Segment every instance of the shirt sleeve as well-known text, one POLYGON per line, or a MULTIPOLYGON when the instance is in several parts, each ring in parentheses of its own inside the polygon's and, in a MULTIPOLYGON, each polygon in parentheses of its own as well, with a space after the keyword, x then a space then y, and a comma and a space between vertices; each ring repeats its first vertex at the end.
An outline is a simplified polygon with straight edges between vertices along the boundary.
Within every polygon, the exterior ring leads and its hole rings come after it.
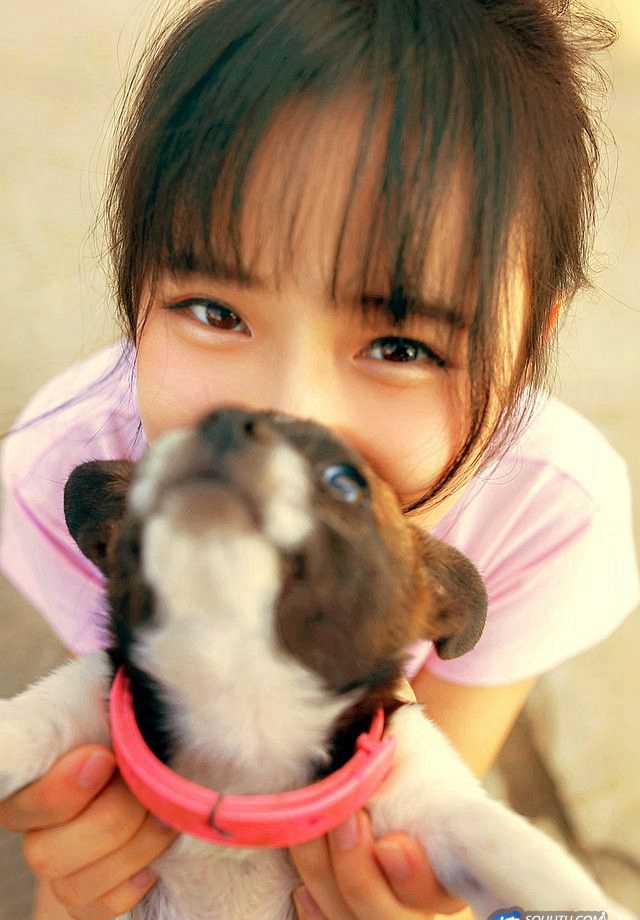
POLYGON ((631 487, 626 462, 617 455, 607 480, 607 495, 601 498, 587 493, 571 476, 559 471, 537 483, 519 501, 521 512, 515 516, 507 536, 501 540, 501 549, 486 570, 481 569, 489 597, 486 627, 476 646, 465 655, 448 661, 440 660, 432 647, 424 666, 435 675, 452 682, 477 685, 501 685, 543 673, 606 639, 640 603, 640 583, 633 532, 631 487))
POLYGON ((46 422, 40 431, 38 425, 10 436, 2 442, 1 464, 2 488, 0 515, 0 571, 44 617, 67 648, 78 655, 104 648, 108 643, 106 629, 105 580, 99 570, 82 554, 67 529, 63 509, 64 482, 75 463, 72 448, 81 441, 71 430, 43 445, 52 434, 46 422), (28 449, 35 447, 35 437, 40 445, 35 459, 28 449))

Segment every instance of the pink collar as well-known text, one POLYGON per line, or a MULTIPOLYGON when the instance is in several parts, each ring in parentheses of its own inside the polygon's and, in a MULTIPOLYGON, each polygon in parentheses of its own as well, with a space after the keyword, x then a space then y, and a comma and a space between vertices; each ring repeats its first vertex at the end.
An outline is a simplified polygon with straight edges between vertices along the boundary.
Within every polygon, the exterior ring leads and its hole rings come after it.
POLYGON ((384 710, 379 708, 373 718, 369 733, 358 736, 355 755, 341 768, 330 775, 304 788, 276 795, 224 795, 182 778, 157 759, 145 743, 135 720, 128 677, 120 667, 113 683, 110 696, 110 715, 113 747, 120 772, 129 788, 147 809, 176 830, 216 843, 239 847, 288 847, 322 836, 345 821, 368 801, 390 772, 396 743, 393 737, 382 738, 384 727, 384 710))

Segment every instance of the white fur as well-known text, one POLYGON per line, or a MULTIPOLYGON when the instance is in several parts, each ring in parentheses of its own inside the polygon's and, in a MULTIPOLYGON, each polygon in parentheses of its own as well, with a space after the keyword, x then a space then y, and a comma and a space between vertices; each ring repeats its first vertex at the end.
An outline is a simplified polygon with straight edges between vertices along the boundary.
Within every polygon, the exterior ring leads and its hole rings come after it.
MULTIPOLYGON (((151 517, 144 531, 144 571, 158 598, 159 625, 141 631, 132 653, 133 662, 159 680, 174 717, 174 728, 189 742, 187 761, 181 765, 191 779, 206 775, 213 786, 212 773, 228 792, 250 788, 255 792, 284 790, 306 782, 309 758, 324 761, 328 756, 322 744, 328 727, 355 697, 351 695, 336 701, 326 696, 321 679, 280 650, 273 632, 273 608, 280 588, 278 552, 264 536, 246 528, 235 532, 222 511, 222 524, 213 523, 207 533, 189 533, 178 525, 189 502, 188 490, 169 493, 161 502, 161 512, 151 517), (216 726, 213 737, 200 729, 204 725, 216 726), (273 733, 276 712, 280 732, 273 733), (280 701, 291 701, 284 711, 280 701)), ((300 507, 299 493, 288 485, 274 517, 286 518, 290 499, 300 507)), ((221 491, 215 501, 232 500, 221 491)))
POLYGON ((89 741, 110 746, 110 733, 106 710, 106 701, 108 693, 109 661, 102 653, 95 653, 71 661, 10 700, 0 700, 0 800, 45 773, 64 752, 89 741))
MULTIPOLYGON (((516 904, 527 910, 539 909, 608 911, 609 920, 630 920, 634 916, 607 896, 561 848, 522 818, 490 799, 439 729, 425 717, 419 705, 406 705, 392 716, 388 730, 398 739, 394 770, 367 805, 376 837, 391 831, 405 831, 421 841, 439 878, 450 891, 468 900, 477 918, 486 918, 492 911, 516 904)), ((300 883, 286 850, 227 849, 183 835, 152 865, 161 881, 129 917, 135 920, 294 920, 290 894, 300 883)), ((104 714, 99 704, 106 691, 107 658, 97 654, 68 663, 12 701, 3 701, 0 711, 0 734, 3 756, 0 796, 5 796, 36 778, 70 747, 89 742, 106 743, 104 714)), ((279 717, 271 720, 272 743, 284 736, 279 717)), ((261 766, 269 774, 270 762, 264 757, 261 766)), ((200 737, 206 732, 206 725, 200 725, 200 737)))
POLYGON ((468 901, 476 917, 485 918, 495 911, 516 905, 526 910, 607 910, 609 920, 630 920, 634 915, 605 894, 586 872, 561 846, 538 830, 525 819, 489 797, 479 781, 457 754, 448 739, 425 715, 421 706, 413 703, 398 710, 391 719, 390 731, 398 740, 395 768, 389 780, 367 805, 375 836, 401 829, 420 840, 440 881, 447 889, 468 901))
POLYGON ((313 529, 313 519, 309 506, 310 491, 307 468, 301 456, 284 443, 275 446, 271 451, 266 471, 267 499, 265 511, 265 534, 279 547, 288 551, 303 543, 313 529))
MULTIPOLYGON (((210 527, 189 532, 188 490, 168 490, 158 503, 158 484, 189 433, 179 432, 164 438, 148 460, 129 500, 138 513, 154 508, 143 534, 145 574, 158 600, 152 624, 141 628, 131 653, 133 661, 159 681, 179 747, 171 766, 191 780, 228 793, 271 793, 298 787, 311 781, 312 761, 328 763, 327 739, 338 716, 358 699, 359 691, 335 698, 318 677, 280 649, 273 632, 273 610, 279 588, 278 545, 293 548, 304 540, 312 523, 306 470, 291 449, 274 448, 267 472, 266 532, 257 533, 230 496, 220 492, 210 527)), ((479 920, 500 908, 609 910, 609 920, 631 920, 632 914, 613 902, 557 844, 488 796, 441 731, 425 717, 419 705, 405 705, 392 716, 387 730, 398 738, 394 770, 368 804, 375 835, 402 830, 420 839, 441 882, 453 893, 467 899, 479 920)), ((161 880, 127 920, 295 920, 291 892, 301 883, 286 850, 224 848, 183 834, 152 866, 161 880)), ((37 778, 71 747, 86 743, 110 744, 105 705, 110 671, 105 652, 68 663, 14 699, 0 702, 0 799, 37 778)))
POLYGON ((154 503, 157 489, 163 473, 167 465, 167 458, 179 456, 181 447, 193 438, 193 429, 179 428, 166 433, 159 437, 153 446, 153 450, 147 451, 136 468, 136 474, 127 494, 127 504, 132 511, 141 516, 146 515, 154 503))

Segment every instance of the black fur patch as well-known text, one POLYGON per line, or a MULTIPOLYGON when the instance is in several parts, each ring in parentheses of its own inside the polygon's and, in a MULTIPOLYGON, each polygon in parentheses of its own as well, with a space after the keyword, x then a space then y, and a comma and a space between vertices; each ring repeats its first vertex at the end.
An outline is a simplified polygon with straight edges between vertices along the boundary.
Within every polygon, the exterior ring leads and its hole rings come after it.
POLYGON ((112 682, 118 669, 123 665, 129 680, 135 717, 141 733, 148 747, 161 762, 168 766, 177 748, 176 739, 170 728, 170 713, 161 700, 158 683, 147 674, 131 664, 122 649, 113 645, 108 651, 112 667, 112 682))

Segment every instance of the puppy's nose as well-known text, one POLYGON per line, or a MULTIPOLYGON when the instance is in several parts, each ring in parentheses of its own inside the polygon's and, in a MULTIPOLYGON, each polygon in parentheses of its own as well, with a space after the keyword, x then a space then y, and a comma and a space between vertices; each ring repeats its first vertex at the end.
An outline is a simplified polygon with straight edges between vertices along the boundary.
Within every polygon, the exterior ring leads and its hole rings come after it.
POLYGON ((200 434, 208 446, 212 448, 216 456, 222 456, 228 453, 241 450, 251 442, 270 443, 273 439, 273 431, 267 418, 261 413, 232 408, 218 410, 205 417, 199 425, 200 434))

